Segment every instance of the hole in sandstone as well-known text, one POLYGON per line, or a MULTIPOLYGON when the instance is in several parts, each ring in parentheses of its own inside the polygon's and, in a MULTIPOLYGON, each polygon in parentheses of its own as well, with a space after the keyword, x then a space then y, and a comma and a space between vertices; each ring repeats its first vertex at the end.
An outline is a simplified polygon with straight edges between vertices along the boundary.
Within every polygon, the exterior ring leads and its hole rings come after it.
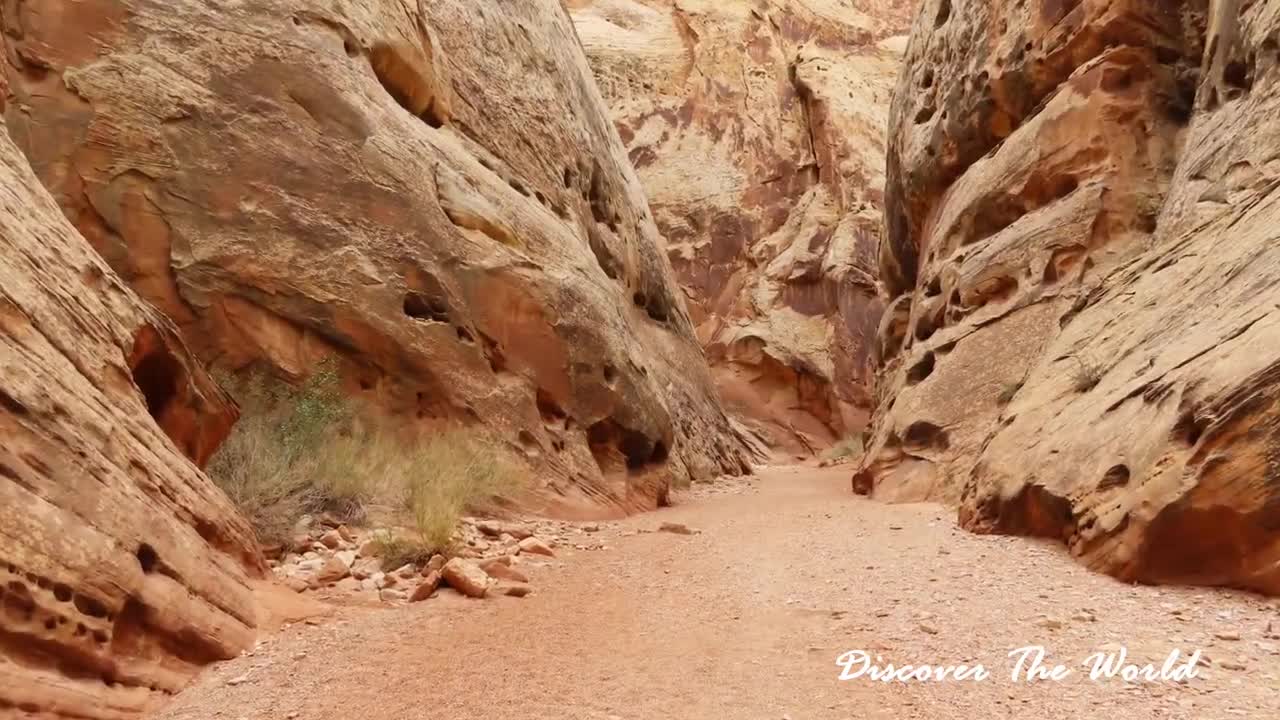
POLYGON ((1246 63, 1240 60, 1234 60, 1226 65, 1223 70, 1223 81, 1231 87, 1247 91, 1252 87, 1252 80, 1246 63))
POLYGON ((82 594, 76 593, 74 600, 74 605, 80 612, 88 616, 96 618, 105 618, 108 612, 105 606, 100 602, 95 599, 82 594))
POLYGON ((603 376, 606 383, 612 385, 616 382, 617 376, 617 368, 611 364, 605 364, 603 367, 603 376))
POLYGON ((1110 468, 1104 475, 1097 488, 1098 491, 1119 487, 1124 487, 1130 482, 1130 469, 1121 463, 1110 468))
POLYGON ((931 120, 937 109, 931 106, 925 106, 918 111, 914 119, 915 124, 923 124, 931 120))
POLYGON ((920 85, 922 88, 927 89, 932 87, 935 80, 935 75, 932 68, 926 68, 921 78, 920 85))
POLYGON ((918 384, 929 377, 933 372, 935 368, 936 359, 933 352, 927 352, 925 356, 910 369, 907 376, 907 381, 908 385, 914 385, 918 384))
POLYGON ((650 463, 657 464, 665 463, 668 457, 668 451, 664 443, 660 441, 654 443, 653 450, 650 457, 650 463))
POLYGON ((461 341, 468 343, 474 343, 474 337, 465 327, 459 326, 455 328, 457 336, 461 341))
POLYGON ((56 599, 61 602, 69 602, 72 598, 73 594, 71 588, 64 584, 59 583, 54 585, 53 592, 56 599))
POLYGON ((1173 435, 1176 440, 1189 447, 1193 447, 1198 444, 1209 424, 1207 419, 1198 418, 1193 411, 1187 411, 1180 416, 1173 429, 1173 435))
POLYGON ((924 421, 917 421, 909 426, 903 436, 903 445, 909 450, 917 451, 922 450, 947 450, 949 446, 949 439, 947 433, 940 427, 930 422, 924 421))
POLYGON ((158 558, 155 550, 149 544, 141 544, 136 553, 137 559, 142 570, 146 574, 150 574, 154 569, 158 558))
POLYGON ((941 295, 942 291, 942 285, 940 276, 935 276, 929 283, 926 290, 926 295, 929 297, 935 297, 941 295))
POLYGON ((157 333, 149 327, 143 329, 135 340, 134 353, 136 358, 140 350, 144 354, 134 365, 132 371, 133 380, 143 395, 150 415, 159 423, 170 403, 177 396, 179 381, 183 374, 182 366, 163 345, 157 333))
POLYGON ((17 621, 26 621, 30 619, 35 607, 35 603, 27 587, 19 581, 12 581, 7 584, 3 598, 3 608, 6 615, 17 621))
POLYGON ((416 319, 440 322, 448 322, 449 318, 447 305, 438 299, 429 297, 419 292, 410 291, 404 295, 403 308, 405 315, 416 319))
POLYGON ((535 397, 536 407, 545 424, 552 425, 568 416, 551 395, 541 388, 537 388, 535 397))
POLYGON ((10 395, 2 390, 0 390, 0 407, 11 414, 17 416, 25 416, 29 412, 27 408, 10 395))
POLYGON ((934 25, 935 29, 943 26, 949 19, 951 11, 951 5, 950 0, 941 0, 935 19, 934 25))

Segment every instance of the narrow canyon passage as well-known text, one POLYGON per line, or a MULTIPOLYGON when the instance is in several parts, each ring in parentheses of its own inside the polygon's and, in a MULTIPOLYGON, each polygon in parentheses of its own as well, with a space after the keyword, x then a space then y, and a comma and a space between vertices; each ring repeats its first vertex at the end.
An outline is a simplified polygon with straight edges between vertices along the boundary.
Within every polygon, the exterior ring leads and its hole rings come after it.
POLYGON ((725 482, 670 509, 605 526, 594 536, 605 548, 586 552, 563 547, 546 567, 524 564, 538 590, 527 598, 469 602, 448 590, 432 601, 391 609, 346 608, 316 624, 298 624, 264 640, 253 654, 211 668, 160 717, 175 720, 506 718, 554 720, 781 718, 1059 718, 1079 716, 1141 718, 1275 718, 1280 706, 1280 604, 1255 595, 1209 589, 1129 586, 1077 566, 1060 547, 1019 538, 974 536, 956 528, 950 511, 934 505, 881 505, 849 494, 847 468, 820 469, 799 466, 765 469, 756 480, 725 482), (861 648, 895 664, 983 664, 993 676, 985 682, 883 683, 864 678, 839 682, 838 655, 861 648), (1205 651, 1199 676, 1182 683, 1126 683, 1119 678, 1091 682, 1082 663, 1093 651, 1123 648, 1138 662, 1161 664, 1173 649, 1205 651), (1012 683, 1010 649, 1037 644, 1073 673, 1062 682, 1012 683), (699 532, 691 536, 652 531, 664 522, 682 523, 699 532))

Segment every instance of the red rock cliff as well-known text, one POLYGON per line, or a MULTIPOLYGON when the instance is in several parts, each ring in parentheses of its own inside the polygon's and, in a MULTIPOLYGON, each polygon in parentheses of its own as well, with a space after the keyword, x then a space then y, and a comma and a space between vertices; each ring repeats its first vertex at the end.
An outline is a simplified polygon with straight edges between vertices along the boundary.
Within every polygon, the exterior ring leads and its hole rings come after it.
POLYGON ((893 296, 880 330, 878 349, 883 365, 873 447, 854 487, 890 499, 936 498, 959 503, 961 524, 975 531, 1038 535, 1063 540, 1083 563, 1127 580, 1229 585, 1280 593, 1280 242, 1280 120, 1280 2, 1088 0, 1027 2, 927 0, 919 10, 891 114, 886 236, 879 259, 884 283, 893 296))

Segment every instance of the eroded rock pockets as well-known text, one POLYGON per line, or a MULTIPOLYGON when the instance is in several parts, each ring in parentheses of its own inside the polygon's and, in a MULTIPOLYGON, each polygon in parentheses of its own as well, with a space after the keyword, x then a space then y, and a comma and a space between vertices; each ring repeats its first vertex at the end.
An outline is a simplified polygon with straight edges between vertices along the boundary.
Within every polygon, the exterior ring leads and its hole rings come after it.
POLYGON ((7 125, 0 121, 0 438, 0 702, 0 714, 112 719, 139 717, 185 684, 205 663, 232 657, 251 642, 257 621, 247 579, 265 571, 251 531, 227 500, 197 468, 222 441, 237 412, 190 355, 171 323, 137 298, 68 223, 9 138, 7 125))
POLYGON ((909 3, 834 3, 821 0, 707 3, 582 0, 569 6, 614 121, 651 200, 657 224, 668 241, 668 253, 726 406, 778 452, 806 456, 864 428, 870 408, 871 346, 882 305, 875 291, 874 262, 883 192, 884 124, 898 54, 889 38, 906 30, 909 3))
POLYGON ((721 409, 639 183, 608 119, 567 15, 553 5, 486 2, 322 2, 288 0, 213 8, 203 0, 157 3, 92 1, 19 4, 3 16, 14 137, 76 226, 133 287, 176 321, 201 358, 231 370, 265 362, 285 375, 302 376, 325 356, 341 357, 350 391, 365 394, 394 417, 426 427, 464 422, 526 459, 548 510, 620 512, 656 506, 670 483, 747 470, 741 442, 721 409), (616 429, 609 453, 591 435, 601 425, 616 429), (629 459, 615 472, 612 453, 629 459))
POLYGON ((1274 241, 1280 168, 1276 161, 1280 2, 1180 2, 984 3, 932 0, 921 6, 892 110, 885 236, 880 255, 881 276, 892 297, 876 345, 881 380, 871 453, 855 478, 855 488, 883 497, 935 497, 959 504, 961 524, 976 531, 1039 535, 1063 540, 1087 565, 1129 580, 1224 585, 1280 592, 1275 419, 1278 309, 1269 291, 1280 278, 1280 254, 1274 241), (949 444, 923 453, 906 448, 905 432, 921 422, 946 429, 949 444))

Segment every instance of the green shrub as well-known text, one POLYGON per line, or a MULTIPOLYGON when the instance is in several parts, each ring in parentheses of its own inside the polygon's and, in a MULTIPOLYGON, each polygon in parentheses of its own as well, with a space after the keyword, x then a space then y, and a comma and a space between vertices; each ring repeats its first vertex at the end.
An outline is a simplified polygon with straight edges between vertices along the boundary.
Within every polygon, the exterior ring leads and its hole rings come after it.
POLYGON ((241 405, 242 418, 211 462, 207 472, 250 520, 264 543, 287 541, 296 522, 305 514, 327 513, 346 523, 365 523, 371 508, 385 505, 392 510, 392 521, 404 520, 410 529, 408 536, 388 534, 386 551, 393 556, 419 558, 447 549, 460 515, 516 488, 514 469, 477 436, 461 430, 446 431, 426 438, 410 438, 357 412, 355 405, 342 395, 336 370, 327 364, 299 387, 292 387, 259 374, 225 383, 241 405))

